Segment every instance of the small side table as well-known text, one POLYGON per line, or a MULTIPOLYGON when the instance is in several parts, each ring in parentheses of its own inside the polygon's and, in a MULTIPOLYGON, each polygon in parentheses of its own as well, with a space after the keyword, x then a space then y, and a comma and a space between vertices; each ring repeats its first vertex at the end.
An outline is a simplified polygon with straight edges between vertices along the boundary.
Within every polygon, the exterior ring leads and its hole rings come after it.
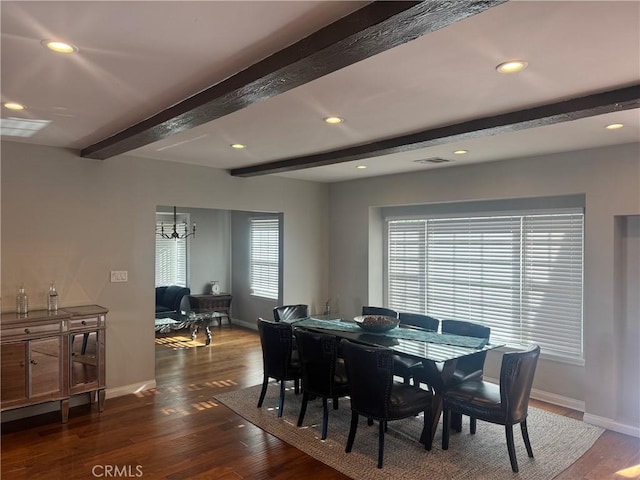
POLYGON ((189 305, 185 305, 186 316, 191 332, 192 340, 196 339, 200 327, 204 327, 206 336, 206 345, 210 345, 212 340, 210 327, 214 321, 218 321, 222 326, 222 318, 226 317, 229 325, 231 328, 230 305, 231 307, 232 295, 226 294, 214 294, 188 295, 184 297, 189 305))
POLYGON ((230 309, 232 300, 232 295, 225 293, 213 294, 188 295, 188 301, 190 306, 190 310, 197 311, 201 313, 209 312, 221 314, 216 316, 216 318, 226 317, 230 327, 231 325, 230 309))

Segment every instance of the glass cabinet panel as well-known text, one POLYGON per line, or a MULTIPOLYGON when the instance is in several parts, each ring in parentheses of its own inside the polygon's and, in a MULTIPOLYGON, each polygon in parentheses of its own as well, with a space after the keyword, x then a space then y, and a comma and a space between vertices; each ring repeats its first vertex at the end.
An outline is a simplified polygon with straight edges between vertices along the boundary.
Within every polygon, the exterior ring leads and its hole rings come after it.
POLYGON ((6 403, 27 398, 26 381, 26 342, 21 341, 13 343, 5 343, 0 347, 1 360, 0 397, 3 403, 6 403))
POLYGON ((61 336, 55 336, 29 341, 29 367, 30 371, 29 382, 29 397, 33 397, 50 394, 59 394, 61 390, 61 336))
POLYGON ((98 383, 99 378, 101 355, 101 337, 104 332, 100 330, 89 332, 72 334, 70 343, 71 353, 71 369, 70 386, 72 388, 84 385, 98 383))

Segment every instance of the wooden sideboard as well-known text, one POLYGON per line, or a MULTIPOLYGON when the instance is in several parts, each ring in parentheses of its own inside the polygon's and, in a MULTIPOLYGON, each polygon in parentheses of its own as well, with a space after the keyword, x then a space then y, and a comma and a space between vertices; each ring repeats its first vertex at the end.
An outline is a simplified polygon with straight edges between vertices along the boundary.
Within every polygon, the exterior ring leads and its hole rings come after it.
POLYGON ((0 411, 59 400, 63 424, 68 421, 69 397, 88 392, 93 403, 97 398, 99 411, 104 411, 105 389, 105 337, 107 308, 96 305, 61 308, 55 314, 44 310, 29 312, 26 316, 15 313, 3 313, 0 318, 0 411))

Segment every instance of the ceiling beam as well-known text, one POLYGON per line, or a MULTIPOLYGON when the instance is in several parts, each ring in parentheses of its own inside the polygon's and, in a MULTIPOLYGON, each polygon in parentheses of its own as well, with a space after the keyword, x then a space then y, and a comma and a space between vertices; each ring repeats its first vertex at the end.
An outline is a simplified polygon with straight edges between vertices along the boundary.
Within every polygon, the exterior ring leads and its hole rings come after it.
POLYGON ((257 165, 229 170, 232 176, 246 177, 285 172, 352 161, 415 150, 437 145, 506 133, 519 130, 545 126, 618 111, 640 108, 640 84, 632 86, 522 110, 471 120, 456 124, 425 130, 410 134, 342 149, 299 157, 285 159, 257 165))
POLYGON ((394 1, 375 1, 238 73, 112 136, 82 149, 80 155, 87 158, 106 159, 155 142, 211 121, 270 98, 335 71, 449 25, 505 2, 507 0, 430 0, 422 2, 394 1))

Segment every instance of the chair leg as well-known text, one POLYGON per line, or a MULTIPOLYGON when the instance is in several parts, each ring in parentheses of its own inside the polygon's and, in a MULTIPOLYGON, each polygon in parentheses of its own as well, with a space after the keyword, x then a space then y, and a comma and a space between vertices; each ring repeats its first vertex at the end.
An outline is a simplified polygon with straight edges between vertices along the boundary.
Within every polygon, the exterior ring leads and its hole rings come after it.
POLYGON ((285 392, 285 382, 284 380, 280 380, 280 396, 279 398, 278 417, 282 417, 283 411, 285 392))
POLYGON ((323 411, 322 430, 322 435, 320 439, 325 440, 327 436, 328 422, 328 402, 326 397, 322 398, 323 411))
POLYGON ((450 422, 451 414, 449 410, 443 409, 443 422, 442 445, 442 450, 448 450, 449 444, 450 426, 450 422))
POLYGON ((513 431, 513 425, 505 425, 505 429, 508 451, 512 469, 512 471, 516 473, 519 471, 517 462, 514 442, 513 431))
POLYGON ((470 417, 470 433, 472 434, 476 434, 477 420, 475 417, 470 417))
POLYGON ((347 443, 345 450, 346 454, 347 453, 351 452, 355 437, 357 429, 358 423, 358 413, 352 410, 352 415, 351 420, 347 443))
POLYGON ((406 385, 410 385, 410 379, 412 378, 408 375, 404 377, 404 384, 406 385))
POLYGON ((368 426, 372 426, 373 424, 373 418, 369 417, 367 419, 367 424, 368 426))
POLYGON ((297 425, 298 427, 302 426, 307 407, 309 395, 307 391, 303 391, 303 397, 301 407, 299 414, 297 425))
POLYGON ((530 458, 534 457, 529 438, 526 420, 524 420, 520 425, 523 438, 527 452, 527 453, 530 458))
POLYGON ((294 378, 294 391, 296 395, 300 393, 300 381, 297 377, 295 380, 294 378))
POLYGON ((379 440, 378 457, 378 461, 377 468, 381 469, 383 465, 384 445, 384 436, 386 428, 386 421, 379 421, 379 440))
POLYGON ((335 397, 333 397, 333 408, 334 410, 338 410, 339 408, 339 400, 337 396, 335 397))
POLYGON ((266 394, 268 383, 268 377, 265 375, 264 377, 261 391, 257 407, 260 409, 262 405, 266 394))

